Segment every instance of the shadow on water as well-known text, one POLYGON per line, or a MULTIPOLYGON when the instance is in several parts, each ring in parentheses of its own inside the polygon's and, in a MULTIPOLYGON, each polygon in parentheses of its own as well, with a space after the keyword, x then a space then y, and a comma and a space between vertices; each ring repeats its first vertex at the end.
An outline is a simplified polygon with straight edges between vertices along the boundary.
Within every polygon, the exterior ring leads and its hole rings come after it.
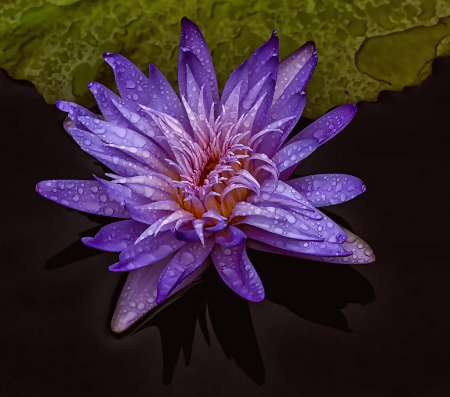
POLYGON ((132 334, 151 326, 156 326, 160 330, 163 350, 163 379, 165 384, 170 383, 179 355, 182 350, 187 365, 191 357, 194 334, 197 322, 208 345, 210 345, 210 340, 207 322, 208 316, 213 331, 227 357, 232 360, 252 379, 258 384, 263 384, 265 377, 263 363, 250 315, 249 303, 238 296, 225 285, 212 265, 204 274, 200 283, 196 287, 189 290, 179 299, 169 304, 161 311, 138 328, 132 334))
MULTIPOLYGON (((55 269, 102 253, 103 252, 86 246, 81 241, 81 237, 94 236, 98 233, 100 229, 108 224, 119 220, 120 219, 106 217, 87 213, 81 213, 77 212, 81 215, 86 217, 93 222, 98 223, 99 225, 80 233, 80 239, 46 261, 45 268, 49 270, 55 269)), ((67 211, 75 211, 68 208, 67 211)))
MULTIPOLYGON (((161 310, 155 314, 151 312, 121 337, 130 337, 135 333, 154 325, 160 330, 163 352, 163 383, 170 384, 179 357, 182 351, 186 364, 190 362, 195 331, 197 322, 208 345, 210 341, 207 318, 208 316, 213 331, 227 357, 232 360, 252 379, 258 384, 263 384, 265 377, 263 362, 259 349, 250 314, 249 303, 230 290, 221 279, 212 265, 203 275, 197 284, 184 292, 180 298, 161 305, 161 310)), ((341 310, 351 303, 365 304, 374 301, 375 294, 370 282, 350 266, 310 261, 248 249, 249 256, 264 284, 266 299, 285 307, 293 313, 309 321, 344 331, 350 331, 346 320, 341 310)), ((73 244, 49 260, 45 266, 49 269, 53 269, 102 252, 84 246, 80 241, 73 244)), ((115 291, 109 317, 112 318, 116 303, 126 279, 125 273, 115 291)), ((80 234, 93 236, 104 225, 100 225, 80 234)), ((93 220, 105 224, 110 223, 108 219, 89 216, 93 220)), ((336 220, 347 226, 341 219, 336 220)))

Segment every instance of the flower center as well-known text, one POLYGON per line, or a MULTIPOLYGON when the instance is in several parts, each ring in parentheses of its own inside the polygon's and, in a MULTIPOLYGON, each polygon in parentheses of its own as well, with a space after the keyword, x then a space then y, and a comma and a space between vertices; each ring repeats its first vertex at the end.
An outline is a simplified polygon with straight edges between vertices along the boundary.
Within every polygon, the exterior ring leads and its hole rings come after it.
POLYGON ((206 164, 200 176, 198 186, 203 186, 205 182, 205 180, 211 171, 213 171, 218 164, 219 163, 219 159, 217 158, 210 158, 206 164))

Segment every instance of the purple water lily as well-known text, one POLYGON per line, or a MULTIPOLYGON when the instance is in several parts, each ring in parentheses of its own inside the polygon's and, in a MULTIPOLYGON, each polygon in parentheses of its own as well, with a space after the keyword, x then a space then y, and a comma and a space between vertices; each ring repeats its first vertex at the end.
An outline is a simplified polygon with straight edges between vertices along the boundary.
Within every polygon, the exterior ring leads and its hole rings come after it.
POLYGON ((316 66, 317 58, 314 43, 310 41, 279 63, 278 38, 275 31, 269 40, 231 74, 220 97, 213 65, 207 45, 198 27, 186 17, 181 23, 178 82, 181 101, 159 70, 151 64, 148 78, 130 61, 118 54, 106 53, 103 58, 113 69, 120 97, 95 81, 89 85, 103 116, 97 115, 74 103, 59 101, 57 107, 69 114, 64 127, 82 149, 114 171, 105 175, 111 179, 43 181, 37 184, 37 191, 43 196, 66 206, 85 212, 125 219, 105 226, 96 236, 83 238, 83 244, 105 251, 120 252, 119 261, 109 268, 115 272, 130 272, 112 320, 112 330, 121 332, 150 310, 196 279, 212 261, 223 281, 236 293, 252 302, 264 300, 263 285, 246 252, 246 247, 314 260, 337 263, 369 263, 374 261, 373 251, 363 240, 334 222, 316 208, 350 200, 366 190, 362 181, 350 175, 336 174, 315 175, 286 181, 298 164, 321 145, 341 131, 354 116, 357 106, 350 104, 339 107, 314 122, 290 140, 286 141, 304 109, 306 97, 304 90, 316 66))

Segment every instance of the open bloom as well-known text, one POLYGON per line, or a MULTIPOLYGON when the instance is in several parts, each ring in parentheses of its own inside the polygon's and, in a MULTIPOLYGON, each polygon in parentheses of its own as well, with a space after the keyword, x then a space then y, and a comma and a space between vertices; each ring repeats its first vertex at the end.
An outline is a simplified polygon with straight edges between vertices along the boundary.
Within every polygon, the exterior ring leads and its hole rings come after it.
POLYGON ((89 86, 97 101, 103 117, 73 103, 59 101, 56 106, 68 113, 70 120, 64 125, 81 148, 115 172, 106 174, 110 179, 44 181, 37 184, 37 191, 43 196, 74 209, 106 216, 126 219, 106 226, 94 237, 83 238, 83 243, 101 250, 119 252, 119 261, 109 268, 115 272, 130 272, 112 321, 113 330, 122 331, 159 303, 194 280, 212 261, 222 279, 231 289, 244 298, 257 303, 264 298, 263 285, 246 252, 246 247, 322 261, 340 263, 368 263, 374 260, 373 252, 363 240, 338 225, 316 208, 350 200, 365 190, 363 183, 353 176, 338 174, 315 175, 286 181, 298 164, 316 149, 343 129, 355 115, 356 107, 352 104, 339 107, 313 123, 290 140, 286 141, 304 109, 306 97, 304 89, 314 70, 317 60, 314 42, 308 42, 280 63, 278 55, 278 38, 275 31, 266 43, 232 73, 220 97, 213 65, 206 42, 197 26, 185 17, 181 23, 178 82, 181 101, 159 70, 151 64, 148 78, 130 61, 118 54, 106 53, 103 58, 113 69, 120 97, 95 81, 89 86))

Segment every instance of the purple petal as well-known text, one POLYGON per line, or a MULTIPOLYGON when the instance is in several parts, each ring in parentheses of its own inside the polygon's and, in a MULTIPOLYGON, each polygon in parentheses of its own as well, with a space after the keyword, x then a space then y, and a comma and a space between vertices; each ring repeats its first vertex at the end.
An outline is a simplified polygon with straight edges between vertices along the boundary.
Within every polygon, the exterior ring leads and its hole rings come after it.
POLYGON ((166 231, 155 235, 150 236, 127 248, 119 254, 119 261, 109 267, 109 270, 115 272, 121 272, 133 270, 152 264, 162 259, 176 251, 186 243, 178 240, 174 237, 170 231, 166 231))
POLYGON ((285 146, 304 139, 310 139, 314 138, 318 140, 321 145, 336 135, 349 124, 356 113, 357 107, 353 104, 347 104, 335 109, 331 111, 314 122, 300 132, 285 144, 285 146))
POLYGON ((235 292, 242 297, 253 302, 259 302, 263 300, 265 296, 262 283, 256 271, 250 261, 246 252, 246 244, 244 243, 239 246, 231 248, 225 248, 218 244, 215 245, 211 253, 214 264, 219 274, 225 283, 235 292))
POLYGON ((148 106, 151 100, 151 95, 149 87, 149 83, 147 78, 136 65, 121 55, 112 53, 105 53, 104 56, 105 61, 112 67, 115 77, 117 87, 123 100, 130 109, 137 113, 141 114, 139 104, 148 106))
POLYGON ((250 238, 275 247, 290 251, 319 256, 346 256, 351 255, 351 252, 347 252, 341 245, 332 243, 325 241, 320 242, 314 241, 302 241, 281 236, 247 225, 242 225, 241 227, 243 232, 250 238))
MULTIPOLYGON (((151 265, 132 271, 128 274, 126 282, 121 292, 111 323, 112 331, 118 333, 123 332, 139 319, 151 310, 159 307, 156 302, 157 292, 157 283, 160 274, 171 258, 171 255, 151 265)), ((172 296, 184 288, 192 284, 195 279, 205 271, 211 262, 207 260, 180 284, 174 289, 170 295, 172 296)))
MULTIPOLYGON (((289 145, 304 139, 317 139, 321 145, 339 133, 353 118, 356 112, 356 106, 352 104, 347 104, 333 110, 320 118, 311 124, 283 145, 282 149, 289 145)), ((286 180, 296 168, 296 163, 281 173, 280 178, 282 180, 286 180)))
POLYGON ((271 77, 276 81, 278 72, 279 59, 278 55, 279 43, 279 39, 274 30, 269 40, 256 50, 249 59, 249 88, 250 88, 257 84, 261 79, 265 75, 269 72, 271 73, 271 77))
MULTIPOLYGON (((87 128, 102 139, 105 143, 116 145, 120 148, 121 145, 140 148, 149 152, 159 160, 164 160, 167 156, 166 152, 152 140, 131 129, 121 127, 117 125, 106 122, 102 120, 94 119, 87 117, 79 117, 78 120, 87 128)), ((128 151, 129 155, 136 158, 138 161, 142 160, 142 156, 135 156, 133 152, 128 151)))
POLYGON ((276 247, 251 239, 247 239, 247 247, 257 250, 276 254, 296 257, 316 261, 343 264, 365 264, 375 262, 375 257, 373 251, 369 245, 362 239, 346 229, 343 228, 348 236, 348 240, 344 243, 339 244, 347 251, 354 253, 349 256, 340 257, 326 256, 317 256, 301 253, 286 250, 276 247))
POLYGON ((276 116, 272 115, 276 120, 265 128, 276 128, 281 130, 281 133, 275 132, 264 136, 264 137, 259 144, 256 151, 260 153, 265 153, 269 158, 273 158, 273 157, 287 138, 294 127, 300 118, 305 106, 306 100, 306 95, 301 93, 296 93, 289 99, 281 110, 276 116), (293 117, 285 123, 281 121, 291 117, 293 117))
POLYGON ((174 90, 162 73, 153 64, 149 64, 149 84, 151 92, 151 99, 149 107, 155 110, 169 115, 179 120, 186 130, 189 131, 190 127, 186 113, 186 112, 174 90))
POLYGON ((107 181, 97 177, 94 174, 94 176, 108 195, 114 200, 118 202, 118 203, 129 204, 133 206, 142 206, 151 202, 152 200, 138 193, 134 192, 131 188, 109 181, 107 181))
POLYGON ((261 90, 259 93, 259 97, 264 96, 264 98, 256 113, 256 115, 252 127, 251 131, 251 135, 253 135, 264 129, 267 124, 267 121, 270 120, 270 108, 272 101, 274 91, 275 87, 275 81, 273 78, 269 77, 263 85, 261 90))
MULTIPOLYGON (((178 240, 186 242, 199 242, 200 240, 198 233, 194 230, 185 230, 175 229, 173 232, 174 235, 178 240)), ((211 235, 211 233, 204 232, 204 237, 207 237, 211 235)))
POLYGON ((170 261, 161 273, 159 277, 157 289, 158 293, 156 301, 157 303, 161 303, 173 290, 176 287, 201 265, 207 258, 214 246, 214 238, 211 237, 205 240, 205 244, 198 242, 188 243, 180 249, 170 261))
MULTIPOLYGON (((270 75, 270 73, 266 73, 257 84, 250 88, 247 94, 243 96, 239 112, 239 116, 244 113, 248 113, 255 104, 262 100, 263 102, 258 107, 256 119, 257 118, 259 122, 253 121, 252 134, 261 131, 263 124, 260 119, 266 120, 268 116, 268 107, 267 103, 271 104, 271 99, 273 95, 275 84, 275 80, 270 75), (264 109, 266 113, 263 113, 264 109)), ((275 67, 275 61, 270 63, 275 67)))
POLYGON ((348 237, 346 241, 340 245, 344 248, 344 249, 353 253, 351 256, 343 258, 334 258, 326 257, 324 261, 328 262, 337 263, 362 264, 366 264, 371 263, 375 261, 375 256, 373 251, 369 244, 361 238, 352 232, 342 226, 340 227, 344 230, 348 237))
POLYGON ((352 199, 366 190, 366 187, 360 179, 350 175, 342 174, 318 174, 286 181, 286 183, 301 193, 310 203, 316 207, 320 207, 338 204, 352 199))
POLYGON ((231 248, 235 247, 244 243, 247 238, 246 234, 241 230, 233 226, 230 226, 225 229, 221 231, 215 233, 215 242, 226 248, 231 248))
POLYGON ((273 161, 277 166, 279 173, 291 167, 296 166, 316 149, 321 145, 318 140, 314 138, 307 138, 288 145, 279 150, 277 154, 273 157, 273 161))
POLYGON ((261 209, 266 209, 273 213, 272 217, 277 214, 279 218, 254 221, 250 216, 239 222, 269 230, 272 233, 301 240, 305 237, 297 237, 289 234, 294 233, 307 235, 317 237, 308 239, 318 241, 323 239, 333 243, 341 243, 345 241, 347 237, 342 229, 334 222, 325 215, 311 205, 300 193, 290 186, 280 180, 276 185, 274 181, 265 181, 261 188, 261 196, 252 200, 261 209), (294 201, 295 205, 290 206, 288 201, 294 201), (301 206, 305 206, 306 210, 301 209, 301 206), (278 207, 273 204, 280 204, 278 207))
POLYGON ((276 102, 272 105, 271 112, 272 117, 276 118, 277 116, 292 96, 298 93, 303 93, 305 88, 311 77, 313 73, 317 63, 317 56, 313 55, 301 69, 286 88, 276 102))
POLYGON ((294 196, 288 191, 284 194, 283 194, 276 191, 268 193, 266 190, 261 196, 253 195, 247 198, 246 202, 254 205, 258 207, 268 207, 283 208, 292 211, 298 212, 313 219, 322 219, 321 213, 314 208, 306 199, 301 196, 294 196))
POLYGON ((79 105, 75 103, 63 101, 57 101, 55 103, 59 110, 63 111, 68 113, 68 116, 72 121, 75 127, 82 129, 87 131, 87 128, 79 121, 77 117, 86 116, 90 117, 94 119, 99 119, 99 117, 90 111, 79 105))
POLYGON ((302 69, 308 62, 315 53, 315 42, 309 41, 302 46, 280 62, 278 74, 276 87, 274 96, 273 103, 277 103, 276 102, 290 84, 295 77, 302 69))
POLYGON ((116 173, 122 176, 134 176, 146 174, 152 170, 146 165, 126 154, 121 150, 109 147, 97 136, 87 131, 75 128, 69 128, 69 132, 75 141, 80 145, 81 149, 95 158, 100 161, 116 173))
POLYGON ((203 230, 205 220, 198 220, 198 219, 193 222, 187 222, 187 224, 180 227, 172 231, 174 235, 178 240, 188 242, 197 242, 201 241, 201 236, 203 240, 211 235, 212 231, 203 230))
MULTIPOLYGON (((133 127, 137 131, 141 132, 146 136, 152 139, 152 141, 163 148, 167 154, 168 157, 174 159, 171 148, 167 141, 164 139, 164 135, 163 133, 153 120, 149 120, 145 117, 137 113, 132 111, 123 104, 123 102, 119 102, 113 101, 113 103, 121 114, 133 127)), ((149 112, 143 111, 147 114, 149 112)))
POLYGON ((147 225, 151 225, 160 219, 170 214, 170 211, 162 210, 150 210, 145 208, 139 207, 135 207, 132 205, 126 205, 126 208, 132 218, 139 222, 143 223, 147 225))
MULTIPOLYGON (((116 182, 120 183, 127 187, 131 188, 133 191, 150 200, 155 201, 165 201, 170 200, 174 201, 177 200, 177 196, 175 190, 165 181, 151 174, 144 176, 140 176, 128 178, 121 178, 116 180, 116 182)), ((142 205, 149 204, 148 200, 147 203, 141 204, 142 205)))
MULTIPOLYGON (((90 90, 93 94, 97 102, 99 108, 105 118, 108 122, 116 124, 122 127, 128 128, 132 128, 133 124, 126 119, 117 108, 113 102, 122 103, 122 99, 110 90, 101 84, 96 82, 91 82, 88 86, 90 90)), ((84 116, 80 114, 79 116, 84 116)))
POLYGON ((178 74, 179 80, 178 80, 180 96, 184 97, 191 108, 194 112, 199 113, 198 105, 201 88, 204 87, 203 94, 203 98, 205 110, 209 115, 209 111, 213 102, 211 88, 209 84, 208 76, 200 60, 188 49, 180 47, 178 74))
MULTIPOLYGON (((348 104, 339 107, 333 110, 311 124, 283 145, 282 149, 291 144, 304 139, 317 139, 320 146, 343 130, 352 119, 356 112, 356 106, 352 104, 348 104)), ((284 181, 289 178, 294 171, 298 164, 293 164, 280 174, 280 180, 284 181)))
POLYGON ((248 216, 242 219, 241 219, 234 224, 238 225, 247 224, 270 232, 274 234, 304 241, 323 241, 323 238, 313 229, 307 225, 307 222, 297 222, 296 218, 292 218, 298 224, 293 225, 288 222, 275 219, 268 218, 264 216, 248 216))
POLYGON ((145 149, 139 148, 132 146, 119 145, 109 144, 108 146, 114 149, 120 150, 133 156, 134 160, 138 160, 140 164, 144 164, 144 170, 145 168, 154 172, 169 176, 174 179, 179 179, 179 174, 173 166, 168 163, 165 159, 159 159, 153 154, 149 151, 145 149))
POLYGON ((132 220, 126 220, 109 224, 101 229, 96 235, 95 237, 85 237, 81 239, 84 245, 104 251, 119 252, 132 245, 139 236, 148 226, 148 225, 132 220))
POLYGON ((234 224, 246 224, 270 231, 272 233, 295 239, 310 241, 323 241, 323 239, 315 229, 310 226, 311 223, 316 224, 309 219, 303 219, 299 222, 295 216, 285 211, 283 215, 279 214, 280 209, 273 207, 262 208, 245 202, 239 202, 234 206, 232 217, 234 224))
POLYGON ((224 106, 232 93, 238 84, 241 83, 240 88, 240 92, 239 96, 240 108, 243 99, 246 95, 248 91, 248 60, 245 60, 242 64, 235 69, 230 76, 224 88, 221 98, 220 109, 224 106))
POLYGON ((317 211, 321 215, 320 219, 315 220, 296 211, 291 211, 280 208, 275 208, 275 213, 285 218, 293 223, 293 228, 300 230, 306 230, 310 233, 314 233, 330 243, 343 243, 347 238, 346 234, 338 225, 325 215, 317 211))
POLYGON ((210 227, 205 230, 209 231, 220 231, 226 228, 227 225, 225 221, 219 219, 216 224, 215 226, 210 227))
POLYGON ((116 202, 110 197, 106 193, 99 182, 90 180, 49 180, 40 182, 36 186, 36 191, 44 197, 63 205, 81 211, 106 216, 121 218, 130 218, 130 214, 126 210, 124 206, 116 202))
MULTIPOLYGON (((184 16, 181 22, 180 54, 181 58, 182 56, 181 52, 183 48, 188 48, 199 60, 204 69, 207 80, 207 84, 211 91, 213 102, 217 105, 219 102, 219 94, 216 76, 208 47, 204 38, 200 30, 196 24, 184 16)), ((184 85, 185 81, 181 83, 184 85)), ((180 93, 181 95, 181 88, 180 93)))

